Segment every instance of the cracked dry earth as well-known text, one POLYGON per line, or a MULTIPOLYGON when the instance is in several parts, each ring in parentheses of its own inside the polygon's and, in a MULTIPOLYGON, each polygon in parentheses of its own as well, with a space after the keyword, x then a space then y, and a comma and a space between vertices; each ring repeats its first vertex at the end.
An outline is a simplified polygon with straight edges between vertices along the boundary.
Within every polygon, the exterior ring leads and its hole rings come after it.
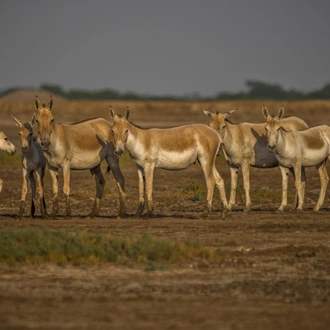
MULTIPOLYGON (((238 194, 236 208, 223 219, 220 218, 219 195, 215 194, 213 211, 209 219, 200 219, 204 204, 189 187, 198 185, 203 193, 204 179, 198 164, 179 172, 156 171, 154 186, 155 216, 150 219, 136 219, 132 216, 137 208, 137 173, 130 161, 124 161, 122 168, 126 179, 127 197, 127 219, 117 219, 118 201, 113 175, 106 176, 107 187, 101 206, 101 215, 92 220, 83 217, 90 211, 94 194, 93 181, 88 171, 72 172, 72 219, 64 219, 64 199, 61 195, 61 212, 57 219, 40 219, 38 211, 36 219, 30 219, 27 215, 21 220, 15 219, 19 207, 21 172, 19 167, 6 166, 0 169, 0 175, 5 184, 0 197, 0 229, 7 228, 44 227, 59 229, 89 231, 97 233, 137 236, 146 232, 159 238, 183 240, 190 239, 199 241, 202 245, 221 250, 222 257, 220 261, 190 260, 186 263, 149 271, 140 266, 131 268, 111 265, 74 267, 49 264, 14 266, 0 265, 0 329, 7 329, 298 329, 328 329, 330 322, 330 202, 328 193, 324 205, 319 213, 311 211, 318 197, 319 189, 318 175, 315 169, 307 169, 306 211, 300 213, 288 210, 280 214, 275 211, 280 202, 281 194, 281 181, 279 169, 251 170, 251 194, 253 209, 249 212, 243 212, 244 196, 241 189, 238 194)), ((230 181, 228 168, 219 160, 218 168, 228 188, 230 181)), ((51 192, 50 177, 46 175, 46 201, 51 209, 51 192)), ((293 202, 294 188, 290 177, 289 204, 293 202)))

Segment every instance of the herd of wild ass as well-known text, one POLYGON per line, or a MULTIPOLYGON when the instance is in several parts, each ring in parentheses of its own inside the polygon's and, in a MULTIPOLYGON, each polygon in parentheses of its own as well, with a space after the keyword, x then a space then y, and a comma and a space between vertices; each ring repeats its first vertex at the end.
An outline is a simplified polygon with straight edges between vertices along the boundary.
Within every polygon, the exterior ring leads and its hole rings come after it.
MULTIPOLYGON (((245 210, 251 210, 249 171, 251 166, 259 168, 270 168, 279 166, 282 174, 282 201, 278 210, 283 211, 287 205, 288 176, 290 171, 295 179, 296 195, 294 209, 303 210, 305 187, 305 167, 316 166, 321 180, 320 196, 314 210, 318 211, 323 204, 329 179, 326 168, 326 162, 330 155, 330 127, 326 125, 310 127, 301 119, 293 116, 283 118, 284 108, 280 108, 276 116, 270 115, 266 107, 261 108, 267 122, 258 124, 242 122, 236 125, 227 119, 235 110, 224 113, 204 111, 209 120, 209 126, 202 124, 194 124, 162 129, 156 128, 141 128, 129 121, 130 111, 128 107, 125 116, 117 115, 110 106, 110 121, 100 118, 89 119, 72 124, 56 124, 53 114, 53 100, 51 95, 48 105, 42 104, 36 95, 34 101, 35 111, 29 123, 24 123, 12 116, 19 129, 22 155, 23 181, 18 218, 23 216, 29 180, 32 193, 31 214, 34 218, 35 210, 34 200, 37 192, 40 199, 40 211, 42 217, 48 217, 43 188, 44 177, 47 165, 52 180, 53 200, 52 217, 56 217, 59 211, 58 194, 58 169, 63 169, 63 191, 65 198, 67 218, 71 216, 70 199, 70 170, 89 170, 95 179, 96 193, 94 204, 89 217, 94 217, 99 213, 105 182, 101 169, 101 162, 105 160, 116 181, 119 195, 119 217, 125 217, 125 180, 120 168, 118 159, 126 149, 138 170, 139 194, 139 202, 136 216, 152 216, 153 204, 152 198, 154 169, 182 170, 197 162, 201 165, 205 178, 207 190, 207 201, 203 217, 207 216, 211 210, 215 185, 219 191, 222 207, 222 217, 235 206, 235 200, 239 168, 242 167, 243 183, 246 197, 245 210), (216 158, 222 150, 229 167, 231 175, 231 187, 229 203, 226 198, 224 181, 215 167, 216 158), (37 126, 38 142, 33 136, 33 126, 37 126)), ((11 154, 15 154, 15 147, 0 130, 0 149, 11 154)), ((0 179, 0 192, 4 183, 0 179)))

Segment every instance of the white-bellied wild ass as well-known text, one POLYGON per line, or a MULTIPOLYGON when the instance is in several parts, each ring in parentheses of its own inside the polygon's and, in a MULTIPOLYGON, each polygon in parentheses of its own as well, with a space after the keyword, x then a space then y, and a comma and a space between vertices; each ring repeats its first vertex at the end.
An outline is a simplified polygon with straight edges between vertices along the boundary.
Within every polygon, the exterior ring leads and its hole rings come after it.
MULTIPOLYGON (((271 168, 279 166, 278 161, 274 154, 270 153, 267 148, 267 139, 264 123, 248 123, 246 122, 235 124, 226 119, 236 110, 232 110, 224 113, 204 111, 204 114, 210 118, 209 126, 215 129, 221 135, 223 142, 225 158, 229 164, 231 175, 231 192, 228 206, 230 211, 235 204, 236 193, 239 168, 242 168, 244 190, 246 199, 245 210, 251 210, 250 187, 250 166, 258 168, 271 168)), ((308 124, 301 119, 294 116, 290 116, 281 120, 281 125, 287 130, 302 130, 308 128, 308 124)), ((278 210, 282 211, 287 204, 287 190, 282 190, 282 203, 278 210)), ((281 168, 283 187, 287 186, 288 176, 288 169, 281 168)))
POLYGON ((128 121, 130 110, 127 108, 126 116, 116 115, 110 106, 110 116, 113 121, 112 131, 115 143, 115 152, 119 157, 123 154, 125 147, 137 167, 139 182, 139 204, 136 216, 141 216, 144 210, 146 193, 146 200, 147 216, 151 216, 153 209, 152 194, 154 169, 159 168, 170 170, 178 170, 185 169, 197 161, 200 163, 205 176, 207 191, 207 203, 204 215, 205 217, 211 210, 215 184, 219 191, 223 209, 222 216, 227 209, 227 203, 224 186, 224 182, 217 170, 215 166, 216 157, 222 142, 221 137, 213 130, 207 126, 202 124, 195 124, 162 129, 154 128, 144 129, 139 127, 128 121))
MULTIPOLYGON (((13 155, 15 153, 16 149, 14 145, 10 142, 8 138, 4 132, 0 131, 0 150, 8 153, 11 155, 13 155)), ((3 183, 3 182, 0 178, 0 192, 2 191, 3 183)))
POLYGON ((41 146, 48 163, 49 170, 53 180, 53 202, 54 200, 52 215, 58 214, 58 169, 62 167, 64 180, 63 189, 66 202, 66 216, 71 216, 70 201, 70 170, 84 170, 89 169, 91 173, 95 178, 96 190, 96 195, 93 208, 89 216, 91 217, 95 216, 99 213, 100 203, 104 191, 105 181, 101 169, 101 162, 105 159, 116 180, 119 193, 119 201, 120 205, 119 216, 124 218, 125 214, 125 197, 124 188, 125 180, 120 169, 118 157, 114 153, 114 147, 110 124, 107 120, 100 118, 95 118, 86 120, 72 124, 58 124, 54 122, 53 111, 53 100, 51 96, 47 105, 41 103, 36 95, 34 102, 36 110, 34 118, 38 128, 38 134, 41 146), (91 124, 95 127, 100 134, 107 137, 106 141, 102 140, 91 126, 91 124))
POLYGON ((320 193, 318 201, 313 211, 318 211, 323 204, 329 179, 326 167, 326 161, 329 157, 330 153, 330 127, 326 125, 315 126, 302 131, 287 131, 282 126, 282 119, 284 112, 284 107, 280 108, 276 116, 270 116, 267 108, 263 107, 263 113, 266 119, 266 123, 265 127, 267 134, 269 151, 275 154, 279 162, 281 168, 292 168, 295 175, 295 185, 298 198, 298 203, 297 210, 302 210, 304 201, 304 188, 301 181, 301 172, 303 167, 307 167, 316 166, 320 177, 321 185, 320 193))
POLYGON ((21 218, 24 212, 26 196, 28 189, 28 181, 30 181, 32 195, 31 210, 30 216, 34 219, 35 209, 34 200, 36 196, 36 190, 40 198, 40 210, 42 217, 47 217, 46 205, 44 195, 44 179, 47 163, 40 146, 33 136, 32 123, 23 123, 13 116, 12 116, 16 124, 19 128, 19 132, 22 154, 22 170, 23 178, 20 207, 18 215, 18 218, 21 218))

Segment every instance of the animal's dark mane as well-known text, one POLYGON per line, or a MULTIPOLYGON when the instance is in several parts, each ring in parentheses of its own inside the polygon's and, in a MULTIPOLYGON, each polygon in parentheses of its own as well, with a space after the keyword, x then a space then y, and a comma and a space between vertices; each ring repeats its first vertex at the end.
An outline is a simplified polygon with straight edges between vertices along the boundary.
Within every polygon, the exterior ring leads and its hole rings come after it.
POLYGON ((69 125, 75 125, 83 123, 87 121, 93 120, 98 118, 100 117, 95 117, 86 119, 76 122, 75 122, 69 125))

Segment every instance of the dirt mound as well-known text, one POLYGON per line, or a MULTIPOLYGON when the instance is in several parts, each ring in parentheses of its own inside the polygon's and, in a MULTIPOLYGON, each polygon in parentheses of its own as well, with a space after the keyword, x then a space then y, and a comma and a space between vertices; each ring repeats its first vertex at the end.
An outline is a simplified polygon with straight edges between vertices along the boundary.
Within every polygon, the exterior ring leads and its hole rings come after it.
MULTIPOLYGON (((14 91, 5 95, 0 98, 2 100, 11 100, 20 101, 33 100, 34 96, 37 95, 41 99, 47 99, 47 101, 49 97, 52 93, 48 91, 40 89, 20 89, 15 91, 14 91)), ((55 99, 59 101, 62 101, 67 100, 64 97, 57 95, 53 95, 55 99)))

